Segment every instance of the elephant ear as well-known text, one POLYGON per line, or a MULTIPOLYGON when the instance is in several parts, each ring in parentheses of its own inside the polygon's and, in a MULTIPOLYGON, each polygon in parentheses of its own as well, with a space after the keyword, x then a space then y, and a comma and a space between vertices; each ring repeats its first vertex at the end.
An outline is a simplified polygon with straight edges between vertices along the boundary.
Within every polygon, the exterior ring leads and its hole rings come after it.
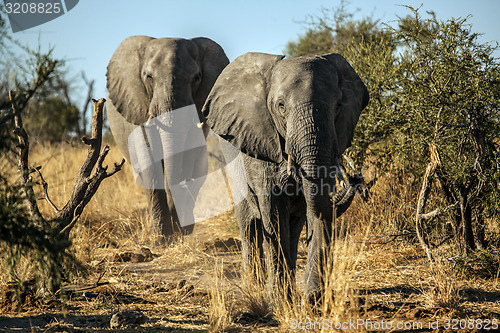
POLYGON ((191 39, 192 42, 197 45, 199 50, 201 59, 202 81, 195 96, 193 96, 198 109, 200 111, 217 78, 222 71, 229 63, 229 61, 225 53, 220 45, 208 38, 199 37, 191 39))
POLYGON ((141 71, 145 46, 150 41, 155 38, 144 36, 131 36, 122 42, 114 53, 107 67, 107 82, 108 96, 114 105, 117 111, 128 121, 134 124, 139 125, 148 120, 147 112, 149 107, 149 98, 141 77, 141 71))
POLYGON ((267 92, 266 81, 274 65, 285 56, 259 53, 246 53, 236 59, 225 68, 217 80, 208 97, 203 109, 203 113, 207 123, 217 134, 237 147, 247 155, 266 161, 281 162, 282 155, 279 136, 267 106, 267 92))
POLYGON ((357 74, 347 61, 340 54, 330 54, 321 56, 327 59, 336 67, 339 81, 339 87, 342 92, 342 98, 340 110, 335 120, 335 127, 337 136, 338 150, 338 158, 351 145, 351 141, 353 137, 354 130, 362 110, 366 107, 369 101, 369 96, 368 91, 365 85, 357 74))

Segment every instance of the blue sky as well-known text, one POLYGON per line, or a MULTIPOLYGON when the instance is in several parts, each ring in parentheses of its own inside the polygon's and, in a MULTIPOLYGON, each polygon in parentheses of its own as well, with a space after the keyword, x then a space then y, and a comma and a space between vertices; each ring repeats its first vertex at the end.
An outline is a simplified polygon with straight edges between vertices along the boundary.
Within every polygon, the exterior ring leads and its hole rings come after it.
MULTIPOLYGON (((230 60, 246 52, 252 51, 281 54, 287 42, 304 32, 308 28, 303 22, 307 15, 321 15, 321 8, 333 8, 339 6, 340 0, 333 1, 319 0, 287 1, 258 0, 241 2, 237 1, 197 0, 183 1, 165 0, 132 1, 126 0, 81 0, 75 8, 59 18, 34 28, 13 34, 20 42, 34 48, 40 43, 43 50, 53 46, 55 57, 66 59, 72 77, 76 77, 79 72, 84 71, 88 78, 96 80, 94 98, 106 97, 105 78, 106 66, 114 51, 121 41, 130 35, 147 35, 155 37, 182 37, 187 38, 203 36, 213 39, 223 47, 230 60)), ((434 0, 423 3, 422 10, 435 10, 439 19, 464 17, 471 14, 470 22, 474 32, 484 33, 480 41, 500 41, 500 25, 498 17, 500 10, 500 0, 434 0)), ((348 8, 351 12, 359 9, 355 17, 359 18, 370 15, 384 22, 390 22, 409 13, 402 5, 420 6, 423 0, 379 0, 375 1, 351 0, 348 8)), ((75 100, 79 103, 87 92, 83 91, 76 92, 75 100)))

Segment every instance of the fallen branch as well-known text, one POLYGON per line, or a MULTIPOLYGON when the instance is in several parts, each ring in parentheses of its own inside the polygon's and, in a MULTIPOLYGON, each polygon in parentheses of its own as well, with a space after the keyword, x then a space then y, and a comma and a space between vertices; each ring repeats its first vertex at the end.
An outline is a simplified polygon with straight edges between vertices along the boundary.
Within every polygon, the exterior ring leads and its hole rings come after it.
POLYGON ((459 203, 455 203, 446 207, 443 209, 438 208, 431 212, 423 214, 420 214, 420 218, 425 221, 429 221, 445 213, 451 209, 456 207, 458 204, 459 203))
POLYGON ((401 238, 406 237, 413 236, 416 234, 412 232, 402 232, 404 233, 388 235, 380 237, 377 237, 375 241, 364 241, 366 240, 360 241, 356 241, 356 243, 359 243, 373 245, 385 245, 394 241, 398 238, 401 237, 401 238), (383 241, 376 241, 379 239, 387 239, 383 241))
POLYGON ((91 284, 73 284, 64 286, 59 289, 55 294, 59 294, 61 292, 69 293, 74 292, 79 292, 91 290, 104 285, 108 285, 111 283, 109 282, 100 282, 100 281, 105 274, 107 272, 103 272, 99 277, 95 283, 91 284))

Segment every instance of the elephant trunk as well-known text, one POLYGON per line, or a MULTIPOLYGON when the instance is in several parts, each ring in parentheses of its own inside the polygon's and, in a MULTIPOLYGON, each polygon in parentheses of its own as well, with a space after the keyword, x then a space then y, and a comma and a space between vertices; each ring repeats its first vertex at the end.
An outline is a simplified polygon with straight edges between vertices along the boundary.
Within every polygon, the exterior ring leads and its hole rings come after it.
POLYGON ((306 205, 308 251, 308 260, 305 272, 306 295, 313 304, 318 301, 318 297, 322 294, 322 274, 326 259, 325 252, 330 246, 334 239, 334 235, 338 233, 340 227, 336 222, 336 218, 343 214, 351 204, 355 194, 357 186, 363 182, 361 176, 354 175, 349 177, 347 184, 337 192, 330 190, 335 188, 336 181, 335 176, 324 178, 320 177, 314 179, 304 176, 302 178, 303 191, 306 205))
POLYGON ((287 166, 287 174, 295 178, 299 177, 304 180, 303 184, 311 184, 312 192, 308 193, 305 185, 303 194, 313 197, 330 196, 329 207, 323 207, 322 210, 327 209, 328 213, 324 211, 317 211, 316 215, 326 216, 332 212, 334 202, 337 209, 336 213, 337 217, 344 213, 351 203, 356 191, 356 187, 364 181, 360 177, 352 176, 345 182, 346 186, 337 191, 336 180, 344 180, 341 170, 338 157, 338 147, 333 113, 327 106, 320 103, 307 103, 291 111, 287 125, 287 137, 285 150, 288 155, 287 166))
POLYGON ((336 163, 336 155, 335 134, 332 117, 327 109, 321 109, 310 103, 297 108, 291 111, 288 117, 286 142, 285 151, 288 155, 287 167, 289 174, 292 173, 291 168, 294 164, 299 167, 299 176, 302 184, 306 205, 308 251, 308 260, 305 273, 306 295, 313 298, 321 294, 320 271, 323 262, 322 245, 330 243, 332 226, 333 208, 330 193, 334 192, 335 178, 335 173, 331 174, 336 163))
POLYGON ((314 298, 321 294, 321 269, 325 261, 324 250, 328 248, 333 239, 334 223, 335 216, 340 216, 349 206, 355 193, 355 182, 350 179, 346 187, 338 191, 336 189, 336 181, 340 174, 340 167, 338 157, 338 149, 334 125, 333 113, 324 108, 318 108, 310 105, 306 108, 299 109, 300 114, 290 115, 287 130, 291 135, 287 135, 286 150, 288 157, 287 168, 290 175, 291 166, 295 164, 299 165, 304 196, 306 204, 308 251, 308 261, 305 274, 306 284, 306 296, 314 298), (295 118, 300 120, 294 123, 295 118))
POLYGON ((305 276, 306 296, 313 304, 317 302, 319 297, 322 293, 321 273, 325 263, 325 250, 328 249, 332 241, 333 224, 334 224, 333 206, 329 192, 328 186, 335 182, 325 179, 315 179, 313 180, 303 177, 302 183, 306 203, 307 231, 307 238, 308 242, 307 247, 307 263, 305 271, 305 276))
POLYGON ((190 86, 185 83, 172 81, 160 84, 155 88, 150 104, 149 113, 151 119, 167 112, 173 111, 187 106, 195 104, 192 94, 191 89, 180 89, 179 87, 190 86))

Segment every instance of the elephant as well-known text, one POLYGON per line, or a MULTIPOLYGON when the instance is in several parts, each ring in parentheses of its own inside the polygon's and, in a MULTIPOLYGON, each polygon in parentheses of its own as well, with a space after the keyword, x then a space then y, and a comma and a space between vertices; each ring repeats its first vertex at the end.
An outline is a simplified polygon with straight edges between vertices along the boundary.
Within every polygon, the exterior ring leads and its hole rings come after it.
POLYGON ((355 71, 341 55, 333 53, 320 56, 284 59, 285 56, 251 52, 238 57, 225 68, 214 85, 201 112, 210 128, 232 147, 239 149, 243 158, 243 182, 245 197, 235 207, 235 214, 239 225, 242 244, 243 270, 255 277, 256 269, 261 268, 267 276, 267 291, 269 299, 276 299, 276 295, 292 294, 290 287, 285 290, 279 286, 294 286, 299 237, 305 223, 307 230, 307 262, 305 270, 305 298, 315 304, 323 293, 321 278, 325 257, 322 249, 333 242, 333 220, 345 211, 353 200, 355 186, 360 185, 360 179, 354 176, 348 178, 346 186, 336 192, 337 180, 341 179, 340 162, 341 155, 350 146, 354 130, 362 111, 370 101, 367 88, 355 71))
POLYGON ((168 120, 176 115, 177 119, 182 119, 183 110, 191 110, 196 122, 202 130, 194 131, 180 121, 174 126, 187 140, 196 135, 206 138, 209 128, 202 124, 201 109, 217 77, 230 61, 220 45, 210 39, 201 37, 189 39, 175 38, 156 38, 145 36, 131 36, 122 41, 111 58, 107 68, 107 85, 108 93, 107 116, 113 136, 121 151, 128 160, 151 154, 155 157, 153 169, 156 177, 147 187, 143 178, 141 185, 145 187, 149 209, 155 229, 161 236, 161 242, 171 238, 180 233, 188 234, 193 231, 194 224, 183 226, 179 221, 179 216, 166 175, 177 172, 177 177, 192 177, 205 174, 208 166, 206 146, 191 150, 191 154, 184 153, 168 157, 162 156, 164 151, 177 149, 176 143, 153 139, 144 133, 156 126, 169 130, 168 120), (160 177, 155 173, 159 171, 160 177))

